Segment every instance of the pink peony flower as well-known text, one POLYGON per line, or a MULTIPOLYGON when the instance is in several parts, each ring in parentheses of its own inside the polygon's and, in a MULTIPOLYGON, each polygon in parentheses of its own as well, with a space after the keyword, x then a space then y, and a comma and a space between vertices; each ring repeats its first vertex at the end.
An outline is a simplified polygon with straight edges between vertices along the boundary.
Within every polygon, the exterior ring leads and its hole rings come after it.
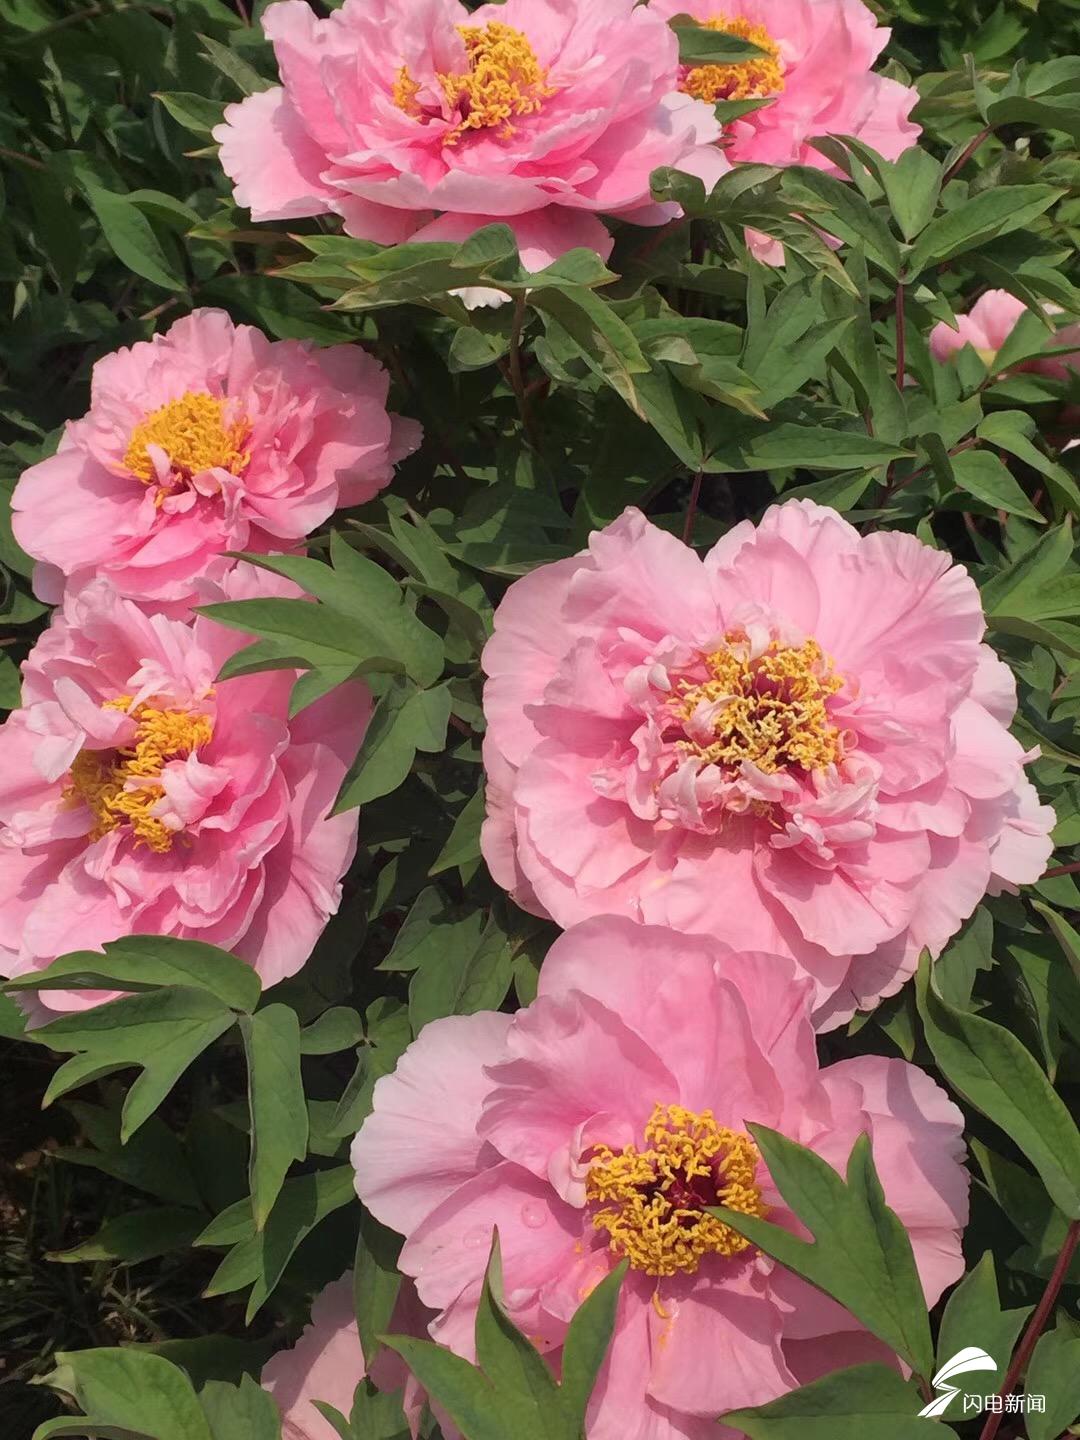
POLYGON ((837 172, 825 156, 808 144, 813 137, 852 134, 891 160, 916 143, 921 128, 907 118, 919 97, 914 89, 872 72, 872 67, 889 38, 890 30, 878 26, 871 10, 859 0, 653 0, 649 8, 667 19, 686 12, 703 24, 751 41, 766 53, 759 59, 724 65, 682 66, 680 74, 680 90, 706 102, 768 98, 770 103, 737 119, 728 129, 730 159, 774 165, 802 164, 837 172))
POLYGON ((813 989, 782 957, 736 953, 713 940, 601 916, 560 936, 545 959, 536 1001, 512 1017, 490 1012, 433 1021, 374 1089, 374 1107, 352 1147, 358 1194, 377 1219, 406 1235, 399 1267, 415 1280, 421 1303, 441 1312, 429 1327, 433 1337, 471 1360, 473 1324, 493 1226, 500 1234, 506 1300, 516 1324, 556 1362, 570 1319, 582 1300, 620 1258, 628 1258, 612 1344, 591 1402, 587 1440, 716 1440, 736 1433, 713 1422, 728 1409, 762 1403, 834 1369, 869 1359, 898 1361, 847 1312, 703 1211, 717 1203, 796 1229, 745 1127, 755 1121, 779 1130, 842 1170, 857 1136, 868 1133, 886 1198, 908 1229, 928 1304, 964 1271, 959 1236, 968 1214, 961 1113, 923 1071, 900 1060, 860 1056, 819 1070, 809 1012, 813 989))
MULTIPOLYGON (((310 1322, 294 1346, 276 1353, 262 1370, 261 1383, 276 1401, 282 1417, 282 1440, 338 1440, 338 1432, 314 1405, 316 1399, 328 1403, 348 1419, 356 1386, 367 1374, 355 1316, 352 1272, 348 1272, 323 1290, 313 1301, 310 1322)), ((396 1354, 383 1348, 372 1366, 372 1380, 380 1389, 392 1391, 404 1388, 403 1403, 413 1438, 417 1436, 425 1395, 396 1354)), ((388 1329, 393 1333, 418 1333, 426 1318, 409 1283, 404 1284, 388 1329)))
MULTIPOLYGON (((328 814, 370 719, 371 695, 362 683, 347 684, 289 720, 288 703, 294 671, 270 671, 215 683, 225 659, 246 643, 244 636, 199 616, 189 623, 147 614, 101 578, 69 596, 23 666, 22 704, 0 728, 6 760, 0 788, 0 975, 10 978, 44 968, 59 956, 131 934, 159 934, 202 940, 232 951, 254 965, 266 987, 300 970, 340 901, 341 883, 356 848, 356 816, 328 814)), ((240 564, 204 586, 204 601, 299 594, 287 581, 240 564)), ((102 1003, 101 992, 39 991, 37 1019, 102 1003)))
MULTIPOLYGON (((987 290, 975 303, 967 314, 958 315, 956 330, 943 321, 933 327, 929 341, 931 352, 938 361, 948 361, 967 345, 971 346, 986 365, 990 366, 1027 308, 1022 301, 1005 290, 987 290)), ((1071 370, 1080 372, 1080 348, 1076 353, 1035 358, 1021 363, 1016 369, 1039 372, 1055 379, 1066 379, 1071 370)), ((1080 347, 1080 323, 1062 327, 1054 336, 1047 339, 1047 348, 1076 344, 1080 347)))
POLYGON ((94 366, 90 412, 67 426, 57 454, 26 470, 15 489, 13 527, 20 545, 40 563, 35 582, 43 598, 56 602, 66 584, 78 586, 93 576, 106 576, 118 592, 182 616, 191 602, 195 582, 214 557, 228 550, 279 551, 290 549, 340 506, 364 503, 391 481, 394 463, 416 448, 421 434, 417 423, 386 414, 388 379, 381 366, 356 345, 319 350, 297 341, 271 342, 252 326, 235 326, 222 310, 200 310, 174 324, 167 333, 104 357, 94 366))
POLYGON ((977 588, 960 565, 906 533, 861 536, 834 512, 807 501, 791 501, 733 529, 704 559, 633 509, 591 538, 588 551, 533 571, 509 587, 484 654, 488 811, 481 842, 491 873, 524 907, 566 926, 603 912, 717 937, 738 948, 787 955, 814 980, 817 1023, 829 1027, 899 988, 926 946, 936 955, 986 893, 1037 880, 1050 853, 1053 816, 1023 774, 1027 756, 1006 729, 1017 707, 1013 677, 981 639, 985 628, 977 588))
POLYGON ((631 0, 509 0, 470 12, 456 0, 349 0, 326 19, 317 19, 304 0, 286 0, 267 9, 262 23, 275 48, 284 84, 229 107, 214 134, 238 201, 259 221, 335 212, 351 235, 390 245, 408 239, 459 239, 496 219, 513 227, 536 269, 578 245, 609 255, 612 239, 597 217, 602 214, 655 224, 673 211, 650 202, 650 172, 665 165, 693 171, 711 185, 729 165, 711 143, 721 134, 711 106, 676 91, 678 41, 661 16, 631 0))

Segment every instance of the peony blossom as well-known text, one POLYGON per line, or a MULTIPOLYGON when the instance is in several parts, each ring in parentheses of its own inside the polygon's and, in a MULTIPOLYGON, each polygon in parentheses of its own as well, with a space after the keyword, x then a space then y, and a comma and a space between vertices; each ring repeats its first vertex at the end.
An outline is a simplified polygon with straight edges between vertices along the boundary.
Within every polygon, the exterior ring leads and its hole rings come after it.
POLYGON ((24 472, 12 497, 14 533, 25 551, 40 562, 34 582, 43 599, 58 601, 65 584, 77 587, 96 575, 107 577, 118 593, 184 616, 197 581, 214 557, 231 550, 263 552, 289 550, 339 507, 367 502, 392 479, 394 463, 416 448, 421 434, 416 422, 387 415, 388 378, 380 364, 354 345, 322 349, 296 341, 271 342, 253 326, 236 325, 220 310, 200 310, 174 324, 167 333, 104 357, 93 369, 91 408, 83 418, 67 425, 57 453, 24 472))
POLYGON ((405 1235, 399 1268, 414 1279, 421 1302, 440 1312, 429 1328, 433 1337, 471 1359, 473 1326, 493 1226, 499 1232, 506 1302, 516 1324, 556 1363, 569 1320, 589 1292, 620 1259, 628 1259, 611 1347, 593 1394, 586 1429, 588 1440, 717 1440, 737 1433, 714 1423, 728 1409, 764 1403, 829 1371, 865 1360, 898 1361, 847 1312, 704 1211, 715 1203, 795 1229, 746 1125, 760 1122, 809 1147, 841 1171, 859 1134, 868 1133, 886 1198, 908 1230, 928 1304, 964 1271, 959 1238, 968 1213, 962 1113, 923 1071, 901 1060, 866 1055, 819 1069, 810 1014, 813 987, 782 957, 737 953, 713 940, 601 916, 560 936, 544 961, 536 1002, 512 1016, 482 1013, 433 1021, 375 1087, 373 1109, 352 1146, 358 1194, 378 1220, 405 1235))
POLYGON ((982 641, 985 626, 976 584, 950 557, 903 533, 860 534, 836 513, 808 501, 790 501, 736 527, 703 558, 632 509, 592 538, 587 552, 537 569, 513 584, 496 613, 494 634, 484 651, 488 811, 481 842, 491 873, 522 906, 566 926, 603 912, 716 937, 740 949, 787 955, 814 980, 817 1023, 829 1027, 899 989, 925 946, 936 955, 987 893, 1038 880, 1050 853, 1053 816, 1024 776, 1025 752, 1007 730, 1017 705, 1012 674, 982 641))
POLYGON ((326 19, 318 19, 304 0, 285 0, 266 9, 262 26, 275 47, 283 84, 230 106, 214 133, 237 199, 258 221, 336 212, 350 235, 389 244, 413 240, 460 240, 486 224, 501 220, 515 230, 528 268, 539 269, 573 247, 587 246, 607 257, 613 244, 599 214, 655 224, 672 212, 650 199, 650 172, 674 165, 712 184, 729 165, 712 143, 721 133, 712 106, 677 91, 678 40, 661 15, 630 0, 509 0, 469 12, 458 0, 348 0, 326 19))
MULTIPOLYGON (((328 814, 370 718, 371 693, 358 681, 337 689, 290 720, 287 707, 295 672, 277 670, 216 682, 224 661, 247 642, 244 636, 201 616, 188 623, 146 613, 100 578, 68 596, 23 666, 22 702, 0 729, 6 762, 0 785, 0 975, 10 978, 46 968, 56 957, 132 934, 160 934, 200 940, 228 949, 254 965, 266 987, 300 970, 341 897, 341 880, 356 850, 356 816, 328 814)), ((205 601, 299 594, 287 581, 241 564, 204 585, 205 601)), ((99 1004, 101 992, 38 991, 36 1019, 99 1004)))
MULTIPOLYGON (((348 1419, 357 1385, 367 1374, 355 1315, 352 1272, 348 1272, 323 1290, 313 1301, 310 1322, 294 1346, 276 1353, 262 1370, 261 1383, 276 1401, 282 1417, 282 1440, 338 1440, 338 1431, 314 1405, 315 1400, 326 1402, 348 1419)), ((372 1381, 382 1390, 404 1389, 403 1401, 412 1436, 416 1438, 424 1402, 423 1392, 394 1353, 383 1348, 372 1366, 372 1381)), ((394 1333, 418 1329, 424 1321, 412 1285, 404 1285, 389 1326, 394 1333)))
POLYGON ((879 27, 871 10, 860 0, 652 0, 650 8, 667 19, 686 12, 702 24, 752 42, 764 52, 760 58, 731 64, 681 66, 680 91, 707 102, 766 99, 769 103, 735 120, 727 130, 729 159, 773 165, 807 165, 836 172, 830 161, 808 143, 815 137, 852 134, 891 160, 916 143, 921 128, 908 118, 919 97, 914 89, 872 72, 872 67, 889 38, 889 29, 879 27))
MULTIPOLYGON (((987 367, 993 366, 996 356, 1027 309, 1023 302, 1005 290, 988 290, 977 300, 968 313, 956 316, 957 328, 953 328, 943 321, 933 327, 929 341, 932 354, 939 361, 948 361, 969 344, 987 367)), ((1077 353, 1031 358, 1015 368, 1041 373, 1055 379, 1065 380, 1071 371, 1080 371, 1080 349, 1077 353)), ((1055 335, 1046 339, 1048 348, 1080 343, 1080 323, 1062 327, 1055 335)))

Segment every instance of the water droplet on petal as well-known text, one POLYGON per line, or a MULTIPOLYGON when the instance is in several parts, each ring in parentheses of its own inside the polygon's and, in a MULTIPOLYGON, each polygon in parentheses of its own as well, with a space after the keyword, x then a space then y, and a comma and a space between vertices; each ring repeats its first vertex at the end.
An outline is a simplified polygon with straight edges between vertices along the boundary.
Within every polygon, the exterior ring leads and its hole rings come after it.
POLYGON ((546 1207, 538 1202, 530 1201, 523 1205, 521 1211, 521 1218, 523 1223, 530 1228, 538 1229, 543 1227, 547 1222, 548 1215, 546 1207))

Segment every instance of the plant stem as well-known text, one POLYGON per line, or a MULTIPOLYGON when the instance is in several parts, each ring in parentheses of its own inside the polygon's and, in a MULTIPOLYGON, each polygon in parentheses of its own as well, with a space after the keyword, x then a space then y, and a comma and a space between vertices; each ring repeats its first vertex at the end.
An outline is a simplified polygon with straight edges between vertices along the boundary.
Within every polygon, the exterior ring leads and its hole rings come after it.
POLYGON ((690 496, 688 501, 683 530, 682 538, 684 543, 689 545, 691 541, 700 494, 703 477, 703 471, 698 471, 694 477, 690 496))
POLYGON ((0 157, 26 165, 39 170, 43 171, 48 168, 45 163, 33 157, 4 147, 0 147, 0 157))
MULTIPOLYGON (((1051 1315, 1080 1239, 1080 1221, 1074 1220, 1070 1224, 1052 1273, 1010 1364, 999 1394, 1004 1399, 1010 1395, 1025 1372, 1035 1346, 1051 1315)), ((1001 1424, 1003 1412, 996 1412, 988 1415, 978 1440, 993 1440, 1001 1424)))
POLYGON ((528 396, 525 384, 521 353, 521 340, 525 316, 525 294, 518 294, 514 301, 514 310, 509 344, 508 363, 508 377, 516 398, 524 429, 529 440, 535 446, 535 437, 533 433, 528 396))
POLYGON ((1080 862, 1075 862, 1068 864, 1056 867, 1046 870, 1041 878, 1046 879, 1070 874, 1080 872, 1080 862))
POLYGON ((905 387, 906 371, 906 326, 905 303, 905 288, 903 282, 898 282, 895 295, 896 359, 896 388, 902 393, 905 387))
POLYGON ((957 159, 947 168, 942 177, 942 187, 946 184, 961 170, 989 136, 993 133, 992 125, 987 125, 971 140, 957 159))

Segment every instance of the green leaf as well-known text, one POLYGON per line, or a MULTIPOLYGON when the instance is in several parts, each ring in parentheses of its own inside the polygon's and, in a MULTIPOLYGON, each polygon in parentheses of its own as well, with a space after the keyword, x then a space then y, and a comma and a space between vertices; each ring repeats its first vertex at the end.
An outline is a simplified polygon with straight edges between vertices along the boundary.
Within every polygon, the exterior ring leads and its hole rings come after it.
POLYGON ((721 30, 707 28, 694 22, 690 16, 676 16, 669 23, 675 28, 679 43, 679 60, 682 65, 735 64, 760 58, 766 53, 758 46, 743 38, 721 30))
POLYGON ((173 294, 186 291, 186 279, 173 268, 150 224, 139 208, 125 196, 88 184, 83 184, 83 193, 101 227, 105 239, 116 256, 129 270, 173 294))
POLYGON ((560 1393, 564 1411, 572 1425, 576 1422, 579 1432, 584 1431, 584 1419, 590 1398, 613 1335, 620 1291, 627 1269, 627 1262, 623 1261, 593 1288, 571 1319, 563 1345, 560 1393))
POLYGON ((287 651, 291 638, 302 642, 301 654, 321 657, 304 663, 406 673, 422 687, 431 684, 442 674, 443 656, 441 639, 418 619, 406 592, 384 568, 349 546, 336 533, 331 535, 332 568, 312 559, 292 556, 250 556, 252 562, 293 580, 323 603, 319 608, 297 600, 275 599, 230 602, 204 607, 202 612, 231 627, 281 641, 287 651))
POLYGON ((6 982, 6 990, 74 988, 139 991, 176 986, 204 991, 237 1011, 252 1011, 258 1003, 262 988, 255 969, 227 952, 201 942, 157 935, 145 936, 135 935, 104 943, 103 952, 77 951, 62 957, 43 970, 6 982))
POLYGON ((343 782, 333 813, 338 814, 395 791, 404 781, 412 766, 417 750, 438 754, 444 749, 452 697, 447 683, 428 690, 417 689, 406 684, 398 684, 391 687, 378 703, 359 752, 343 782))
POLYGON ((949 944, 935 963, 934 977, 939 993, 949 1003, 964 1009, 970 1009, 972 990, 978 972, 989 970, 993 963, 992 949, 994 928, 992 916, 986 907, 982 905, 949 944))
POLYGON ((133 1264, 177 1250, 186 1250, 204 1226, 205 1215, 191 1209, 173 1206, 133 1210, 107 1221, 95 1235, 78 1245, 64 1251, 50 1252, 46 1258, 59 1263, 78 1263, 111 1259, 133 1264))
POLYGON ((177 1137, 158 1116, 152 1116, 134 1136, 125 1141, 121 1136, 119 1107, 110 1109, 77 1101, 69 1101, 64 1108, 75 1118, 85 1144, 61 1148, 55 1154, 66 1163, 96 1169, 171 1205, 181 1205, 196 1209, 203 1203, 186 1154, 177 1137))
POLYGON ((199 34, 199 39, 204 48, 205 58, 222 74, 232 81, 239 91, 246 96, 271 88, 272 82, 263 77, 233 49, 204 34, 199 34))
POLYGON ((942 264, 997 237, 1026 227, 1060 198, 1064 192, 1051 186, 1035 184, 1031 185, 1005 185, 986 190, 933 220, 922 232, 908 258, 908 273, 915 278, 928 267, 942 264))
POLYGON ((771 426, 737 445, 721 446, 708 465, 708 469, 744 471, 802 467, 819 470, 839 471, 887 464, 891 460, 911 457, 912 452, 859 432, 783 422, 771 426))
POLYGON ((454 867, 467 867, 480 858, 480 833, 485 814, 485 791, 482 781, 457 816, 449 837, 429 871, 430 875, 434 876, 454 867))
POLYGON ((975 1346, 982 1348, 998 1364, 995 1372, 984 1370, 955 1375, 947 1383, 959 1393, 945 1413, 948 1418, 962 1418, 964 1397, 969 1394, 980 1396, 1000 1390, 1017 1339, 1031 1309, 1027 1307, 1003 1311, 1000 1302, 993 1254, 988 1250, 954 1289, 944 1310, 938 1340, 936 1362, 939 1370, 963 1349, 975 1346))
POLYGON ((5 651, 0 651, 0 710, 12 710, 19 706, 21 695, 21 674, 19 668, 5 651))
POLYGON ((1038 900, 1033 900, 1034 907, 1046 920, 1076 978, 1080 981, 1080 935, 1069 921, 1049 906, 1038 900))
POLYGON ((138 1435, 152 1436, 154 1440, 215 1440, 189 1380, 179 1368, 158 1356, 133 1348, 104 1348, 73 1352, 61 1352, 57 1355, 58 1369, 49 1380, 72 1394, 85 1413, 97 1424, 125 1427, 138 1435))
POLYGON ((291 1162, 305 1158, 308 1138, 308 1119, 300 1067, 300 1028, 296 1013, 286 1005, 272 1004, 241 1020, 240 1026, 248 1064, 251 1140, 249 1176, 255 1227, 262 1230, 277 1198, 291 1162))
POLYGON ((635 413, 642 414, 634 377, 648 373, 650 367, 632 331, 615 313, 609 304, 591 290, 583 288, 566 289, 547 286, 529 291, 529 305, 555 320, 580 349, 581 353, 590 365, 626 402, 635 413))
POLYGON ((34 1037, 55 1050, 77 1052, 53 1076, 42 1103, 46 1106, 78 1085, 125 1067, 138 1066, 143 1070, 127 1093, 122 1112, 121 1139, 125 1141, 151 1116, 189 1065, 215 1040, 233 1025, 236 1014, 207 992, 178 987, 134 995, 62 1017, 36 1030, 34 1037))
POLYGON ((238 1202, 217 1216, 195 1240, 197 1246, 232 1245, 203 1293, 208 1296, 230 1293, 252 1284, 247 1310, 248 1325, 275 1288, 288 1262, 298 1246, 327 1216, 355 1200, 354 1173, 350 1164, 305 1174, 286 1180, 262 1232, 256 1231, 249 1199, 238 1202))
POLYGON ((238 1386, 210 1380, 201 1390, 198 1397, 214 1440, 281 1440, 281 1415, 272 1395, 249 1375, 243 1375, 238 1386))
POLYGON ((25 1034, 27 1017, 11 998, 0 992, 0 1039, 15 1039, 22 1038, 25 1034))
POLYGON ((913 241, 931 221, 937 204, 943 171, 941 164, 926 150, 916 145, 907 150, 891 165, 884 165, 880 176, 891 211, 906 241, 913 241))
POLYGON ((349 1440, 411 1440, 412 1431, 403 1409, 403 1396, 401 1391, 389 1392, 379 1391, 370 1380, 365 1377, 356 1387, 345 1433, 349 1440))
POLYGON ((1045 1412, 1027 1411, 1025 1422, 1029 1440, 1054 1440, 1071 1426, 1080 1415, 1080 1333, 1075 1322, 1062 1315, 1056 1328, 1041 1336, 1032 1355, 1026 1378, 1025 1387, 1027 1394, 1045 1396, 1046 1405, 1045 1412))
POLYGON ((991 619, 1000 614, 1023 616, 1033 619, 1048 618, 1040 608, 1029 609, 1032 598, 1040 593, 1043 583, 1058 576, 1069 562, 1074 544, 1072 519, 1068 517, 1064 523, 1045 532, 1031 548, 1005 569, 996 574, 982 587, 981 594, 984 608, 991 619))
POLYGON ((451 1351, 432 1342, 404 1336, 383 1336, 384 1344, 402 1357, 410 1371, 447 1412, 466 1440, 506 1440, 511 1434, 518 1440, 544 1440, 522 1423, 520 1415, 497 1403, 494 1389, 479 1370, 451 1351))
POLYGON ((1005 465, 995 454, 983 449, 971 449, 953 456, 951 460, 956 485, 995 510, 1003 510, 1040 524, 1046 524, 1045 518, 1033 505, 1005 465))
POLYGON ((448 941, 441 953, 434 956, 415 973, 409 987, 409 1016, 415 1033, 432 1020, 444 1016, 498 1009, 509 990, 513 975, 513 951, 504 933, 491 918, 478 936, 474 922, 481 918, 473 912, 462 925, 444 933, 448 941))
POLYGON ((925 1302, 907 1230, 886 1203, 873 1163, 869 1137, 863 1133, 856 1141, 848 1161, 846 1181, 820 1156, 762 1125, 749 1126, 782 1198, 814 1236, 812 1244, 765 1220, 719 1207, 712 1212, 771 1256, 791 1268, 850 1310, 864 1325, 906 1359, 918 1376, 928 1377, 932 1368, 932 1348, 925 1302))
POLYGON ((156 92, 154 96, 164 107, 175 121, 193 133, 208 135, 222 121, 224 108, 221 102, 190 92, 156 92))
POLYGON ((511 1321, 505 1309, 498 1232, 493 1233, 491 1251, 475 1320, 475 1337, 478 1363, 485 1376, 494 1387, 502 1404, 508 1393, 516 1398, 525 1417, 527 1432, 539 1436, 549 1432, 552 1411, 560 1407, 559 1389, 552 1374, 536 1349, 511 1321))
POLYGON ((899 274, 901 266, 900 246, 879 211, 874 209, 851 185, 812 167, 792 167, 784 172, 783 191, 793 205, 806 209, 808 216, 828 232, 849 243, 863 248, 867 258, 878 266, 894 281, 899 274))
POLYGON ((1030 1052, 1009 1030, 946 1004, 931 987, 929 962, 924 959, 917 980, 919 1005, 927 1041, 940 1069, 955 1090, 1008 1134, 1036 1168, 1056 1205, 1070 1218, 1080 1218, 1080 1134, 1065 1105, 1030 1052))
POLYGON ((943 1434, 941 1425, 937 1421, 918 1418, 922 1400, 914 1384, 883 1365, 869 1364, 838 1371, 767 1404, 755 1408, 732 1411, 721 1417, 724 1423, 755 1440, 922 1440, 933 1440, 943 1434))
POLYGON ((401 1236, 383 1226, 364 1209, 361 1216, 353 1274, 354 1305, 361 1348, 369 1369, 379 1346, 379 1338, 389 1326, 401 1283, 397 1262, 402 1243, 401 1236))
POLYGON ((321 1014, 314 1022, 303 1029, 300 1035, 300 1054, 315 1054, 322 1055, 336 1053, 359 1044, 363 1037, 363 1025, 359 1012, 349 1007, 332 1007, 321 1014))

